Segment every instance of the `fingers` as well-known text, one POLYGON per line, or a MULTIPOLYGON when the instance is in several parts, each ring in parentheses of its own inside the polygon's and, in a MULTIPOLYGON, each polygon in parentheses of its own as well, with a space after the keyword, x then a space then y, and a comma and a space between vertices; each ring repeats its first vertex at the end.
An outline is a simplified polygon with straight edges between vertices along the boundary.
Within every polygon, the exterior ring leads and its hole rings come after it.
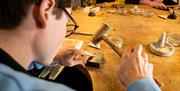
POLYGON ((67 52, 73 56, 81 55, 90 56, 96 56, 91 53, 87 51, 82 51, 77 49, 73 47, 70 47, 66 49, 65 52, 67 52))
POLYGON ((167 8, 162 2, 162 7, 163 9, 167 9, 167 8))
POLYGON ((161 3, 164 1, 162 0, 154 0, 154 2, 161 3))
POLYGON ((124 77, 127 77, 123 75, 125 75, 124 72, 123 72, 119 70, 118 73, 120 81, 121 82, 123 86, 127 87, 127 84, 125 79, 127 79, 124 77))
POLYGON ((145 68, 146 76, 151 77, 153 77, 153 64, 149 63, 145 65, 146 67, 145 68))
POLYGON ((81 64, 85 64, 87 62, 84 60, 69 60, 71 61, 67 62, 65 66, 71 67, 77 65, 81 64))
POLYGON ((148 77, 153 77, 153 73, 152 75, 153 69, 153 65, 148 62, 148 58, 147 54, 143 53, 142 52, 143 48, 142 45, 138 45, 133 48, 127 47, 124 52, 123 54, 121 63, 120 68, 119 75, 121 83, 125 86, 126 86, 134 81, 144 77, 150 76, 148 77))
POLYGON ((140 66, 143 62, 144 65, 144 62, 142 60, 142 45, 136 45, 134 50, 133 55, 137 64, 140 66))
MULTIPOLYGON (((122 60, 127 60, 127 59, 132 58, 136 58, 135 61, 136 59, 137 63, 140 63, 138 61, 140 60, 142 52, 142 45, 138 45, 134 48, 128 47, 126 47, 122 57, 122 60), (124 58, 125 58, 125 59, 124 59, 124 58)), ((132 60, 134 59, 130 60, 130 61, 134 61, 132 60)))
POLYGON ((73 60, 72 64, 70 65, 73 66, 81 64, 84 64, 86 62, 83 60, 73 60))
POLYGON ((131 57, 130 56, 132 52, 133 48, 129 47, 126 47, 123 54, 122 59, 127 56, 127 57, 131 57))
MULTIPOLYGON (((87 51, 83 51, 76 49, 74 49, 73 54, 74 57, 79 55, 92 56, 96 56, 91 53, 87 51)), ((72 60, 72 62, 71 66, 77 65, 80 64, 85 64, 87 62, 84 60, 72 60)))
POLYGON ((137 53, 139 49, 139 47, 141 47, 140 50, 142 50, 142 45, 137 45, 135 48, 131 47, 126 47, 123 54, 126 55, 126 54, 130 54, 134 52, 136 52, 137 53))
POLYGON ((164 10, 168 8, 162 3, 157 3, 156 1, 155 5, 155 9, 156 8, 164 10))
POLYGON ((91 53, 87 51, 83 51, 76 49, 74 51, 74 55, 79 55, 92 56, 96 56, 91 53))
POLYGON ((152 77, 153 76, 152 71, 153 73, 153 64, 148 62, 148 58, 147 54, 142 54, 142 56, 144 60, 145 72, 147 72, 149 75, 150 76, 152 77))
POLYGON ((151 63, 149 63, 148 68, 149 72, 153 73, 151 72, 153 72, 153 64, 151 63))
POLYGON ((159 6, 159 8, 164 10, 167 9, 166 6, 162 3, 160 3, 159 6))
POLYGON ((145 53, 143 53, 142 56, 144 60, 144 63, 147 64, 148 64, 148 55, 145 53))
POLYGON ((133 53, 139 55, 137 56, 141 56, 142 52, 142 45, 136 45, 136 46, 133 53))
POLYGON ((154 7, 158 9, 163 9, 163 10, 167 9, 165 5, 163 3, 157 2, 153 2, 153 7, 154 7))
POLYGON ((73 46, 63 46, 65 47, 61 47, 60 50, 60 51, 65 50, 65 51, 68 50, 72 50, 76 48, 73 46))
POLYGON ((124 54, 131 53, 132 52, 132 48, 130 47, 126 47, 124 51, 124 54))

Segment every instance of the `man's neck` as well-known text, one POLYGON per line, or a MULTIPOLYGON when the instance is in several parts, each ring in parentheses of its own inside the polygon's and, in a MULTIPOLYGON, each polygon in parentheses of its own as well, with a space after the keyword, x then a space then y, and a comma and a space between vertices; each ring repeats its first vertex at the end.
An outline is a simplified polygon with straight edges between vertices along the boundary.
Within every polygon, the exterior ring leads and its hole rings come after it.
POLYGON ((21 37, 24 35, 18 34, 17 33, 17 32, 12 33, 12 31, 10 32, 2 32, 1 30, 0 37, 1 35, 0 40, 0 48, 1 48, 5 51, 12 57, 17 61, 15 62, 17 62, 26 69, 27 69, 29 65, 33 60, 33 58, 31 46, 30 42, 24 37, 25 38, 21 37), (17 34, 14 34, 15 33, 17 34))

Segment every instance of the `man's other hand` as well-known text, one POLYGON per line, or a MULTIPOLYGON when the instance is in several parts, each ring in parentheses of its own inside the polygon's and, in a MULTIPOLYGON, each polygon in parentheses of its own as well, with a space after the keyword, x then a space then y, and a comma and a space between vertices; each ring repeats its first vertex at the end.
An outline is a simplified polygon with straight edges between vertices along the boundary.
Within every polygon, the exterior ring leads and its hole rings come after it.
POLYGON ((140 79, 147 77, 153 77, 153 65, 148 62, 148 58, 147 54, 142 53, 142 45, 137 45, 135 48, 129 47, 126 48, 122 56, 121 61, 120 69, 119 73, 119 77, 122 84, 126 87, 132 83, 133 82, 140 79))

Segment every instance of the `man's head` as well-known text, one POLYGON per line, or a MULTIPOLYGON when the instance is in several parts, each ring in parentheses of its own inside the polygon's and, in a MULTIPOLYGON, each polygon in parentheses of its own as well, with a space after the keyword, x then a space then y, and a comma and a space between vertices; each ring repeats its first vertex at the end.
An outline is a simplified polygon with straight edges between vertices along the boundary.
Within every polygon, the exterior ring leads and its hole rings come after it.
MULTIPOLYGON (((0 3, 0 29, 12 29, 17 27, 21 24, 23 20, 27 15, 30 9, 33 5, 39 5, 37 6, 41 5, 41 2, 45 1, 49 1, 47 0, 17 0, 19 1, 15 0, 1 0, 0 3)), ((55 5, 53 14, 57 15, 57 17, 61 16, 61 15, 63 11, 63 10, 60 9, 63 8, 67 8, 71 7, 72 3, 71 5, 71 0, 53 0, 55 1, 55 5)))
POLYGON ((0 31, 2 32, 6 32, 7 35, 14 34, 13 36, 17 36, 18 35, 17 39, 17 43, 20 38, 22 39, 27 42, 26 43, 22 43, 22 45, 26 46, 28 45, 32 55, 33 55, 33 60, 39 60, 41 63, 48 64, 50 63, 57 52, 59 48, 60 44, 61 45, 66 33, 66 25, 69 20, 68 16, 66 14, 62 8, 64 8, 68 11, 70 12, 71 10, 71 0, 0 0, 0 31))

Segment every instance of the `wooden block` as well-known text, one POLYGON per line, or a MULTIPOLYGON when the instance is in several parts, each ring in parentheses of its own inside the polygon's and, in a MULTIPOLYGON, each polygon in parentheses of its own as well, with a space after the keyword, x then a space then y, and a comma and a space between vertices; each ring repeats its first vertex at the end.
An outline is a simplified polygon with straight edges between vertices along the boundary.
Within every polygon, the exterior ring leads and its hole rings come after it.
POLYGON ((87 63, 84 65, 87 66, 96 68, 100 68, 100 67, 103 62, 102 63, 103 59, 103 54, 101 53, 95 53, 97 54, 94 53, 95 56, 93 58, 92 56, 88 57, 86 61, 87 63))

